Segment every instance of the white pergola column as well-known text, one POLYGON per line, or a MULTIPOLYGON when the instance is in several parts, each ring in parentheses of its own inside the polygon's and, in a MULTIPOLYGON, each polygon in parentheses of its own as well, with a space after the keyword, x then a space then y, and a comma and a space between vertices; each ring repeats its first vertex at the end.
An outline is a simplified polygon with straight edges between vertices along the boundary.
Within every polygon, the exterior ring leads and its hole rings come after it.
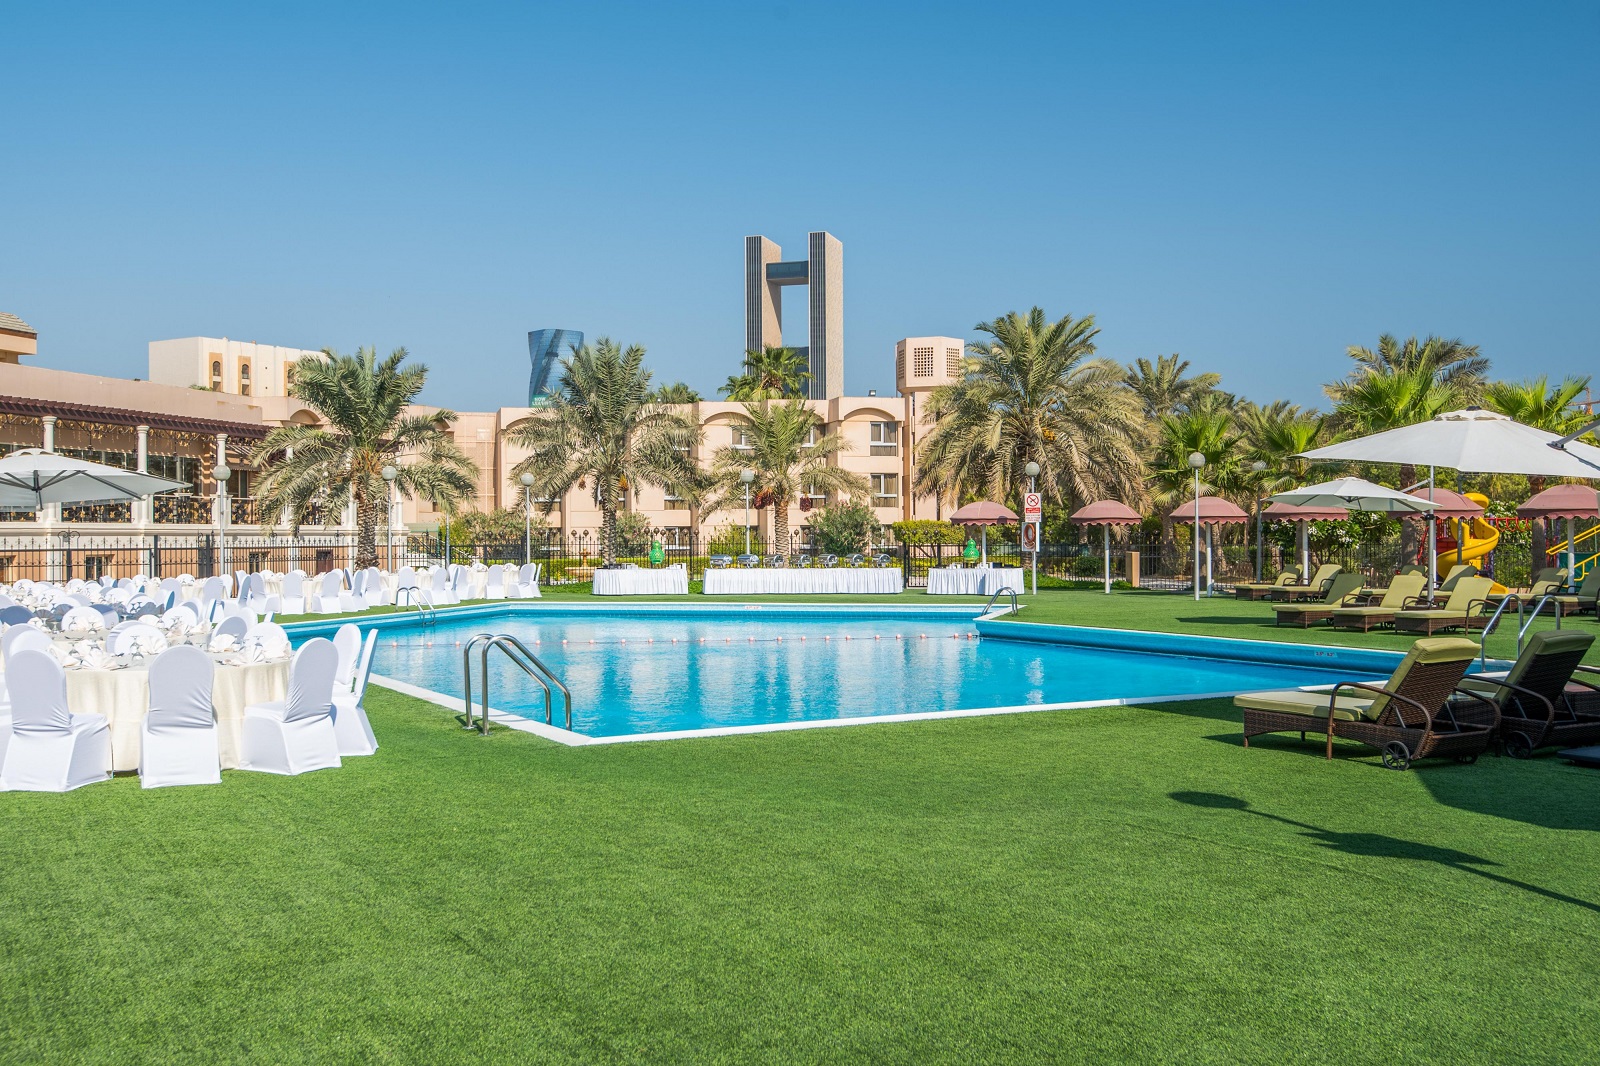
MULTIPOLYGON (((58 417, 53 415, 43 415, 41 419, 42 438, 41 445, 43 451, 53 453, 56 448, 56 430, 58 417)), ((41 525, 46 527, 58 524, 61 518, 61 509, 59 504, 47 504, 39 511, 39 520, 41 525)), ((53 565, 52 570, 59 568, 53 565)))
MULTIPOLYGON (((136 427, 137 441, 137 453, 136 468, 139 473, 148 473, 148 451, 150 427, 146 425, 140 425, 136 427)), ((153 507, 151 496, 147 495, 132 504, 132 518, 134 525, 142 528, 151 523, 153 507)))

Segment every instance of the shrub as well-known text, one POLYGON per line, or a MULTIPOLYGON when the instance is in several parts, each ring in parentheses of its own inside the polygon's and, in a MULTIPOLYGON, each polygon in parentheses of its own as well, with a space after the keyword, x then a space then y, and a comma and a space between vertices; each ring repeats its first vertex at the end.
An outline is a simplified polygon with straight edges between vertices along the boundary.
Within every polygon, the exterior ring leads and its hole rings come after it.
POLYGON ((903 544, 965 544, 968 535, 966 530, 945 521, 923 519, 893 522, 889 527, 898 543, 903 544))
POLYGON ((616 548, 618 556, 642 556, 649 552, 651 541, 651 526, 647 517, 637 512, 621 512, 616 516, 616 548))
POLYGON ((825 507, 815 513, 809 524, 819 551, 840 555, 866 551, 871 540, 881 535, 881 527, 870 507, 863 503, 852 502, 825 507))

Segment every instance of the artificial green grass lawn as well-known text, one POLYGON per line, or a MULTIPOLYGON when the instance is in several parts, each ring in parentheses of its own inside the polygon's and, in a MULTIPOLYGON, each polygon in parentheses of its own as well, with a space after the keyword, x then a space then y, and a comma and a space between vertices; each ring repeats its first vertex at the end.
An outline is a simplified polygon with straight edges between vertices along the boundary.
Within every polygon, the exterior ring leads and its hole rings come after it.
MULTIPOLYGON (((0 794, 6 849, 0 873, 0 1060, 8 1062, 1194 1062, 1591 1062, 1600 948, 1600 777, 1547 758, 1384 771, 1365 749, 1342 743, 1329 763, 1317 741, 1263 737, 1245 751, 1227 701, 1065 711, 572 749, 508 730, 468 735, 445 710, 389 691, 369 690, 368 709, 383 748, 375 756, 293 779, 230 771, 218 787, 142 791, 131 777, 64 795, 0 794)), ((1174 597, 1061 593, 1023 611, 1078 622, 1126 609, 1153 627, 1193 608, 1174 597)))

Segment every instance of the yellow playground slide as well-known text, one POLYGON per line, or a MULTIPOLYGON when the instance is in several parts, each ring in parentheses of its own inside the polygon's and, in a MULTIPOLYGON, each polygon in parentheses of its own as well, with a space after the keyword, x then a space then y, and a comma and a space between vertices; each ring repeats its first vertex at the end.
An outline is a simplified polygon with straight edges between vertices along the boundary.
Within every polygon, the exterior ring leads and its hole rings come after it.
MULTIPOLYGON (((1441 523, 1437 554, 1441 574, 1447 571, 1448 567, 1462 563, 1475 564, 1498 546, 1500 531, 1483 518, 1475 518, 1466 523, 1453 521, 1441 523), (1462 536, 1458 545, 1455 534, 1459 532, 1462 536)), ((1464 496, 1480 506, 1487 506, 1490 500, 1481 493, 1465 493, 1464 496)), ((1504 594, 1508 589, 1496 583, 1491 590, 1494 594, 1504 594)))

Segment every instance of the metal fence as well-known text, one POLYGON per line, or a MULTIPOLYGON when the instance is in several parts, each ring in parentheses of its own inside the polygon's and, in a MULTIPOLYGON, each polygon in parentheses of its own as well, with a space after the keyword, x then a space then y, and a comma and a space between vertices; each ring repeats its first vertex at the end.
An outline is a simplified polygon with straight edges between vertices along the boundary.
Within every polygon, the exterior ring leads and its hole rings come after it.
MULTIPOLYGON (((200 577, 237 570, 301 570, 314 574, 355 564, 356 544, 353 534, 239 535, 151 533, 91 536, 77 528, 0 536, 0 582, 149 575, 163 577, 187 573, 200 577)), ((543 584, 560 586, 589 582, 603 561, 599 532, 540 530, 528 537, 489 542, 447 544, 434 535, 396 535, 390 546, 380 533, 377 550, 379 566, 460 564, 541 563, 543 584)), ((1196 560, 1186 527, 1166 536, 1119 532, 1109 539, 1112 580, 1158 589, 1187 589, 1192 586, 1196 560)), ((616 557, 619 563, 652 566, 652 545, 660 543, 662 565, 685 564, 691 580, 701 580, 713 557, 751 554, 770 559, 777 545, 752 531, 748 543, 742 531, 702 536, 671 529, 621 537, 616 557)), ((1042 544, 1036 564, 1042 585, 1093 584, 1103 580, 1106 539, 1091 531, 1080 539, 1042 544)), ((1312 564, 1332 563, 1380 582, 1406 562, 1398 536, 1374 542, 1312 547, 1312 564)), ((898 543, 876 541, 865 554, 887 556, 903 573, 907 588, 926 588, 929 570, 964 560, 962 543, 898 543)), ((1257 568, 1254 532, 1240 525, 1217 533, 1210 542, 1210 572, 1213 583, 1223 586, 1252 579, 1257 568)), ((1529 531, 1512 527, 1502 530, 1501 547, 1480 564, 1485 573, 1512 587, 1527 586, 1531 561, 1529 531)), ((992 565, 1031 567, 1033 558, 999 534, 987 540, 986 555, 992 565)), ((1266 538, 1261 545, 1262 569, 1268 577, 1297 560, 1293 551, 1266 538)), ((784 545, 787 555, 819 554, 822 549, 797 530, 784 545)), ((1201 572, 1205 573, 1206 542, 1202 539, 1201 572)))

